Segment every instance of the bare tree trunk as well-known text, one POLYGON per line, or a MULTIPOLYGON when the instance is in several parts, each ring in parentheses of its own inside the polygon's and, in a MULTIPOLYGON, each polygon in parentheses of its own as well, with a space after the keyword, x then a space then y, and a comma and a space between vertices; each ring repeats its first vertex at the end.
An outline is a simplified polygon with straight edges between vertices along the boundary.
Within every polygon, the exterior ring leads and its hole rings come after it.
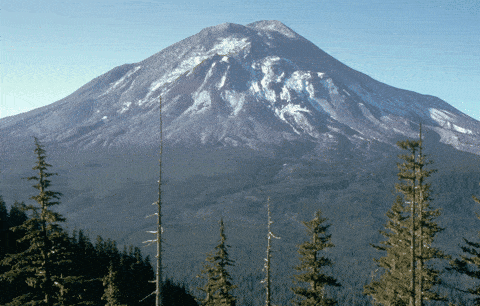
POLYGON ((162 119, 162 104, 161 97, 159 97, 160 109, 160 140, 159 163, 159 169, 158 192, 158 199, 157 206, 158 204, 157 221, 157 239, 156 239, 157 250, 156 283, 156 306, 162 306, 162 287, 163 283, 162 266, 162 224, 161 219, 162 215, 161 211, 162 201, 161 197, 162 193, 161 191, 162 173, 163 134, 162 119))
POLYGON ((419 306, 423 306, 423 177, 421 173, 423 169, 422 150, 422 127, 420 123, 420 133, 419 138, 420 136, 419 159, 419 178, 418 187, 420 191, 419 194, 419 201, 418 199, 419 207, 419 222, 420 220, 419 229, 419 265, 418 269, 419 279, 419 300, 418 302, 419 306))
POLYGON ((271 269, 270 265, 271 261, 271 238, 281 239, 279 238, 281 237, 276 237, 271 231, 271 225, 274 221, 271 221, 270 208, 270 199, 268 196, 267 203, 268 218, 268 222, 267 249, 267 255, 265 259, 265 263, 264 267, 266 272, 266 279, 262 282, 265 282, 266 286, 266 306, 271 306, 271 269))
POLYGON ((268 224, 267 249, 266 253, 267 253, 265 266, 266 272, 266 306, 271 306, 271 288, 270 269, 270 264, 271 256, 270 252, 271 248, 271 229, 270 224, 271 226, 270 206, 269 204, 270 202, 270 198, 268 198, 267 202, 268 220, 268 224))
MULTIPOLYGON (((414 177, 412 183, 413 190, 412 193, 413 193, 411 201, 411 287, 410 306, 416 306, 416 284, 415 280, 416 276, 415 272, 416 268, 415 244, 416 243, 415 238, 415 207, 416 203, 415 199, 416 187, 416 177, 414 177)), ((416 158, 415 153, 415 147, 412 153, 414 162, 416 158)))

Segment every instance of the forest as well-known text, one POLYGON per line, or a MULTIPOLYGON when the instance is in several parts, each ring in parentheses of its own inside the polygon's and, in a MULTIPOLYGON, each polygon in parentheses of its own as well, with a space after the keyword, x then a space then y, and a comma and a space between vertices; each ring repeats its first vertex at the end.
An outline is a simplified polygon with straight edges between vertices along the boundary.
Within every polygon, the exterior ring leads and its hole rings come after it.
MULTIPOLYGON (((288 305, 480 305, 480 243, 466 239, 456 254, 447 254, 434 246, 437 234, 445 229, 435 222, 441 214, 431 197, 432 187, 428 180, 435 171, 431 166, 431 162, 423 152, 421 132, 418 140, 399 141, 397 145, 405 153, 398 156, 398 182, 395 186, 398 196, 385 215, 387 222, 378 230, 384 240, 371 242, 371 246, 378 251, 380 257, 372 259, 377 267, 363 286, 363 292, 348 292, 329 267, 336 265, 324 251, 336 247, 331 241, 328 218, 318 209, 311 220, 302 221, 305 231, 304 242, 297 246, 298 262, 291 274, 292 282, 280 291, 272 269, 272 256, 277 238, 270 227, 273 222, 267 200, 268 213, 266 217, 265 258, 257 259, 264 262, 263 277, 252 281, 248 276, 232 275, 232 267, 243 263, 230 257, 228 240, 225 231, 229 224, 219 219, 218 244, 206 257, 203 269, 197 278, 203 285, 195 288, 191 286, 199 281, 175 281, 175 275, 160 275, 159 290, 156 289, 154 264, 149 256, 144 256, 138 247, 126 246, 120 251, 115 241, 97 235, 95 243, 81 230, 68 231, 62 225, 67 220, 53 208, 61 203, 61 192, 51 190, 50 177, 57 174, 50 170, 53 166, 47 163, 46 148, 35 138, 35 151, 36 161, 32 161, 34 175, 25 179, 32 181, 36 194, 27 202, 15 202, 9 206, 0 198, 0 305, 104 305, 108 306, 159 305, 288 305), (253 302, 242 298, 252 286, 261 289, 253 302), (442 278, 446 272, 456 277, 442 278)), ((480 199, 472 194, 472 200, 480 204, 480 199)), ((161 251, 155 259, 163 257, 161 251)))

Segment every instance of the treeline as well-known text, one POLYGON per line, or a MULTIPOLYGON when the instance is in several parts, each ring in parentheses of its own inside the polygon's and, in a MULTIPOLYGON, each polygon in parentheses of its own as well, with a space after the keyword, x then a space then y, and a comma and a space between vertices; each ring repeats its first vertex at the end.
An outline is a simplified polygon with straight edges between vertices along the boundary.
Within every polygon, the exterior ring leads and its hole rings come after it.
MULTIPOLYGON (((94 244, 81 230, 70 234, 59 225, 66 220, 61 215, 53 211, 51 207, 59 204, 61 193, 50 190, 50 177, 56 174, 48 172, 49 165, 45 160, 45 151, 40 143, 35 138, 35 152, 38 160, 33 168, 37 173, 27 179, 35 182, 33 187, 38 190, 38 194, 30 198, 35 201, 36 205, 14 202, 9 211, 0 195, 0 305, 102 305, 115 306, 152 305, 155 301, 154 292, 156 287, 152 282, 155 278, 149 257, 143 257, 139 248, 130 246, 119 251, 115 241, 98 236, 94 244)), ((198 305, 184 286, 168 280, 163 283, 163 305, 198 305)))
MULTIPOLYGON (((0 201, 1 238, 0 303, 4 305, 153 305, 155 292, 154 273, 148 257, 144 258, 138 248, 129 247, 120 252, 114 241, 97 238, 94 245, 81 230, 70 235, 58 224, 66 220, 50 208, 59 204, 61 193, 50 191, 49 177, 56 174, 47 171, 50 166, 45 160, 45 152, 41 144, 35 139, 36 164, 33 168, 38 174, 27 179, 34 181, 39 194, 32 197, 37 205, 27 205, 17 202, 7 211, 5 203, 0 201)), ((396 143, 406 153, 399 155, 398 172, 399 183, 395 187, 399 195, 386 215, 387 221, 380 233, 385 240, 372 244, 381 257, 374 259, 377 267, 372 273, 372 278, 365 284, 361 304, 412 306, 440 303, 452 305, 480 305, 480 243, 465 240, 461 256, 454 258, 434 246, 437 234, 444 230, 436 222, 442 211, 433 206, 432 188, 427 179, 435 173, 423 151, 421 131, 419 140, 396 143), (441 277, 445 272, 456 273, 476 281, 469 288, 461 283, 448 283, 441 277)), ((306 236, 305 242, 298 245, 299 263, 292 272, 293 281, 289 289, 294 297, 291 301, 282 301, 283 304, 308 305, 335 305, 343 302, 334 289, 342 286, 335 275, 326 272, 334 263, 323 253, 326 249, 335 247, 331 242, 327 220, 318 209, 310 221, 304 221, 306 236)), ((236 262, 230 258, 224 222, 220 220, 220 242, 208 255, 200 276, 204 285, 199 288, 201 295, 195 300, 183 286, 167 281, 163 282, 162 305, 237 305, 236 286, 229 271, 236 262)), ((270 306, 275 295, 272 285, 275 281, 270 272, 272 268, 271 253, 274 246, 273 239, 282 239, 272 234, 269 201, 267 201, 268 213, 266 222, 268 227, 263 285, 265 289, 264 304, 270 306)), ((480 204, 479 199, 473 195, 473 200, 480 204)))

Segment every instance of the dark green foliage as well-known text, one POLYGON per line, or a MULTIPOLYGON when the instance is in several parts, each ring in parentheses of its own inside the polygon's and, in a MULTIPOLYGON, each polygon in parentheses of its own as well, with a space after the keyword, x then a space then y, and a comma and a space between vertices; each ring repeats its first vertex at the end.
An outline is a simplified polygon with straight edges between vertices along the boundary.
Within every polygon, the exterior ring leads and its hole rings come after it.
POLYGON ((60 193, 49 190, 50 182, 49 178, 55 174, 48 172, 50 165, 46 163, 45 149, 35 138, 35 150, 37 162, 33 169, 37 171, 37 175, 27 178, 36 182, 34 186, 39 194, 31 197, 37 205, 14 204, 7 215, 5 211, 3 201, 0 205, 2 226, 13 230, 11 238, 2 239, 2 246, 7 244, 7 253, 1 261, 0 272, 0 283, 2 290, 0 297, 1 304, 12 305, 97 305, 102 304, 101 298, 104 292, 101 281, 105 281, 108 292, 116 282, 107 282, 116 275, 109 268, 111 262, 118 270, 118 287, 121 293, 122 303, 126 305, 149 305, 149 300, 140 301, 152 291, 152 285, 148 281, 152 279, 153 272, 148 258, 143 259, 139 249, 133 247, 121 254, 118 250, 114 241, 98 238, 95 248, 83 232, 75 233, 70 237, 58 224, 66 220, 51 208, 59 203, 60 193), (7 221, 6 226, 3 220, 7 221))
POLYGON ((174 283, 172 280, 168 279, 163 283, 162 294, 163 294, 162 301, 163 306, 198 306, 198 304, 193 296, 189 294, 187 289, 182 285, 174 283))
POLYGON ((220 222, 220 243, 215 248, 214 252, 207 255, 206 262, 202 271, 202 275, 198 277, 206 278, 207 282, 204 287, 198 289, 204 292, 206 296, 202 301, 202 305, 221 305, 225 306, 230 305, 235 305, 236 298, 229 292, 237 287, 233 285, 231 277, 227 269, 228 266, 233 266, 233 261, 229 259, 228 250, 227 250, 229 246, 226 243, 226 238, 224 230, 223 218, 220 222))
MULTIPOLYGON (((462 251, 467 255, 463 255, 456 259, 451 261, 451 267, 447 268, 449 269, 468 276, 476 280, 480 280, 480 243, 473 242, 468 240, 464 238, 465 245, 461 247, 462 251)), ((475 296, 474 301, 475 305, 480 305, 480 284, 475 287, 466 289, 469 293, 475 296)), ((480 204, 480 199, 475 196, 473 196, 474 201, 480 204)), ((477 214, 477 218, 480 219, 480 215, 477 214)))
POLYGON ((27 249, 29 245, 28 241, 20 242, 19 239, 25 235, 25 230, 19 227, 19 226, 25 222, 28 218, 23 208, 25 205, 22 201, 22 203, 15 201, 9 212, 8 217, 9 232, 7 233, 8 237, 7 244, 6 253, 17 253, 23 251, 27 249))
POLYGON ((375 271, 382 273, 380 277, 373 278, 371 283, 364 286, 365 294, 370 295, 376 303, 380 303, 384 305, 408 305, 416 300, 420 302, 424 300, 445 300, 431 288, 440 283, 439 275, 440 271, 426 264, 435 259, 444 259, 448 258, 439 250, 431 246, 436 234, 442 230, 433 219, 440 215, 440 210, 430 208, 430 185, 424 182, 435 170, 425 170, 425 166, 429 164, 422 152, 422 141, 403 141, 398 143, 399 147, 410 152, 399 156, 404 162, 398 164, 399 171, 398 176, 401 182, 396 185, 396 190, 400 193, 391 209, 386 215, 389 220, 385 226, 386 231, 379 231, 387 239, 378 245, 373 245, 376 249, 388 253, 383 257, 375 260, 379 268, 375 271))
POLYGON ((3 258, 6 253, 7 248, 9 239, 9 233, 8 216, 8 212, 6 207, 6 203, 4 202, 2 197, 0 195, 0 260, 3 259, 3 258))
POLYGON ((20 253, 9 254, 3 259, 2 264, 10 267, 10 270, 2 274, 2 279, 11 283, 23 279, 30 288, 28 293, 15 297, 15 303, 32 304, 40 304, 53 305, 55 300, 63 293, 63 284, 62 269, 69 260, 65 258, 65 241, 67 237, 60 227, 58 223, 65 220, 61 215, 51 210, 51 206, 58 205, 61 193, 49 190, 50 182, 48 178, 56 174, 48 172, 49 165, 46 161, 45 150, 35 137, 35 153, 38 158, 33 170, 37 171, 37 175, 26 179, 36 181, 34 187, 38 190, 38 194, 30 198, 35 201, 37 205, 22 205, 22 211, 30 212, 31 217, 21 224, 13 228, 14 231, 23 231, 24 235, 16 241, 28 244, 28 248, 20 253))
POLYGON ((103 278, 104 294, 101 299, 105 301, 105 306, 124 306, 124 304, 121 304, 122 297, 122 293, 119 287, 120 277, 118 271, 114 267, 113 263, 111 263, 108 270, 108 274, 103 278))
POLYGON ((301 256, 299 265, 294 268, 302 273, 299 275, 295 275, 296 282, 309 284, 308 289, 300 285, 291 289, 297 296, 296 305, 308 306, 313 305, 335 305, 338 303, 333 299, 326 297, 325 286, 340 286, 336 279, 323 273, 323 268, 332 265, 331 260, 319 254, 323 249, 334 247, 330 240, 332 236, 326 233, 330 225, 323 224, 327 219, 322 217, 320 210, 317 210, 313 220, 306 222, 302 222, 306 227, 307 235, 312 238, 298 246, 298 252, 301 256))
MULTIPOLYGON (((97 250, 81 230, 69 238, 65 236, 61 245, 66 249, 63 254, 67 257, 61 268, 61 275, 56 279, 58 291, 54 296, 54 305, 105 305, 106 300, 102 300, 102 296, 108 297, 114 288, 118 288, 120 305, 151 305, 153 297, 143 299, 154 290, 154 285, 148 282, 153 276, 153 271, 148 257, 144 259, 141 254, 139 249, 131 247, 122 253, 116 249, 115 242, 98 237, 97 250), (113 270, 103 264, 104 259, 112 263, 113 270)), ((9 282, 5 280, 0 284, 2 289, 9 289, 10 295, 2 292, 0 299, 0 305, 29 305, 26 299, 35 297, 34 291, 25 284, 26 278, 16 277, 9 282)), ((170 299, 177 299, 171 295, 170 299)))
POLYGON ((376 249, 382 251, 386 251, 388 255, 378 259, 374 259, 379 267, 374 274, 381 270, 385 273, 378 279, 365 286, 365 294, 372 296, 376 302, 385 305, 407 305, 410 297, 410 259, 409 255, 410 241, 407 224, 409 217, 405 214, 406 208, 400 196, 386 215, 389 220, 385 226, 386 231, 379 232, 388 239, 382 242, 378 245, 371 245, 376 249))
MULTIPOLYGON (((4 257, 8 254, 13 254, 25 251, 29 246, 28 242, 19 243, 17 240, 25 235, 25 230, 20 230, 17 226, 21 224, 28 219, 22 208, 23 203, 15 202, 7 215, 8 219, 6 221, 7 230, 2 232, 3 237, 2 246, 1 246, 3 254, 0 258, 0 262, 3 262, 4 257), (17 227, 15 233, 12 229, 16 227, 17 227)), ((17 296, 17 292, 21 293, 22 292, 27 293, 25 286, 25 282, 22 278, 12 279, 9 281, 1 276, 10 270, 9 266, 2 264, 0 267, 0 288, 4 291, 0 295, 0 306, 10 301, 17 296)))

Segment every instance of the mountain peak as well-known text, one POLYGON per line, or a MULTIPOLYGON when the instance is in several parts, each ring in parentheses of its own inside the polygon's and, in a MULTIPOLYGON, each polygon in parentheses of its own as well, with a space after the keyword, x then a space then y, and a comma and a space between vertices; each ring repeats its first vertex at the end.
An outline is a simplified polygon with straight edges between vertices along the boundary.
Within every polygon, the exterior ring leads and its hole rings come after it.
POLYGON ((257 30, 270 31, 274 31, 282 34, 290 38, 296 38, 300 37, 298 34, 288 27, 281 22, 276 20, 261 20, 263 21, 259 21, 252 23, 248 24, 247 27, 257 30))

